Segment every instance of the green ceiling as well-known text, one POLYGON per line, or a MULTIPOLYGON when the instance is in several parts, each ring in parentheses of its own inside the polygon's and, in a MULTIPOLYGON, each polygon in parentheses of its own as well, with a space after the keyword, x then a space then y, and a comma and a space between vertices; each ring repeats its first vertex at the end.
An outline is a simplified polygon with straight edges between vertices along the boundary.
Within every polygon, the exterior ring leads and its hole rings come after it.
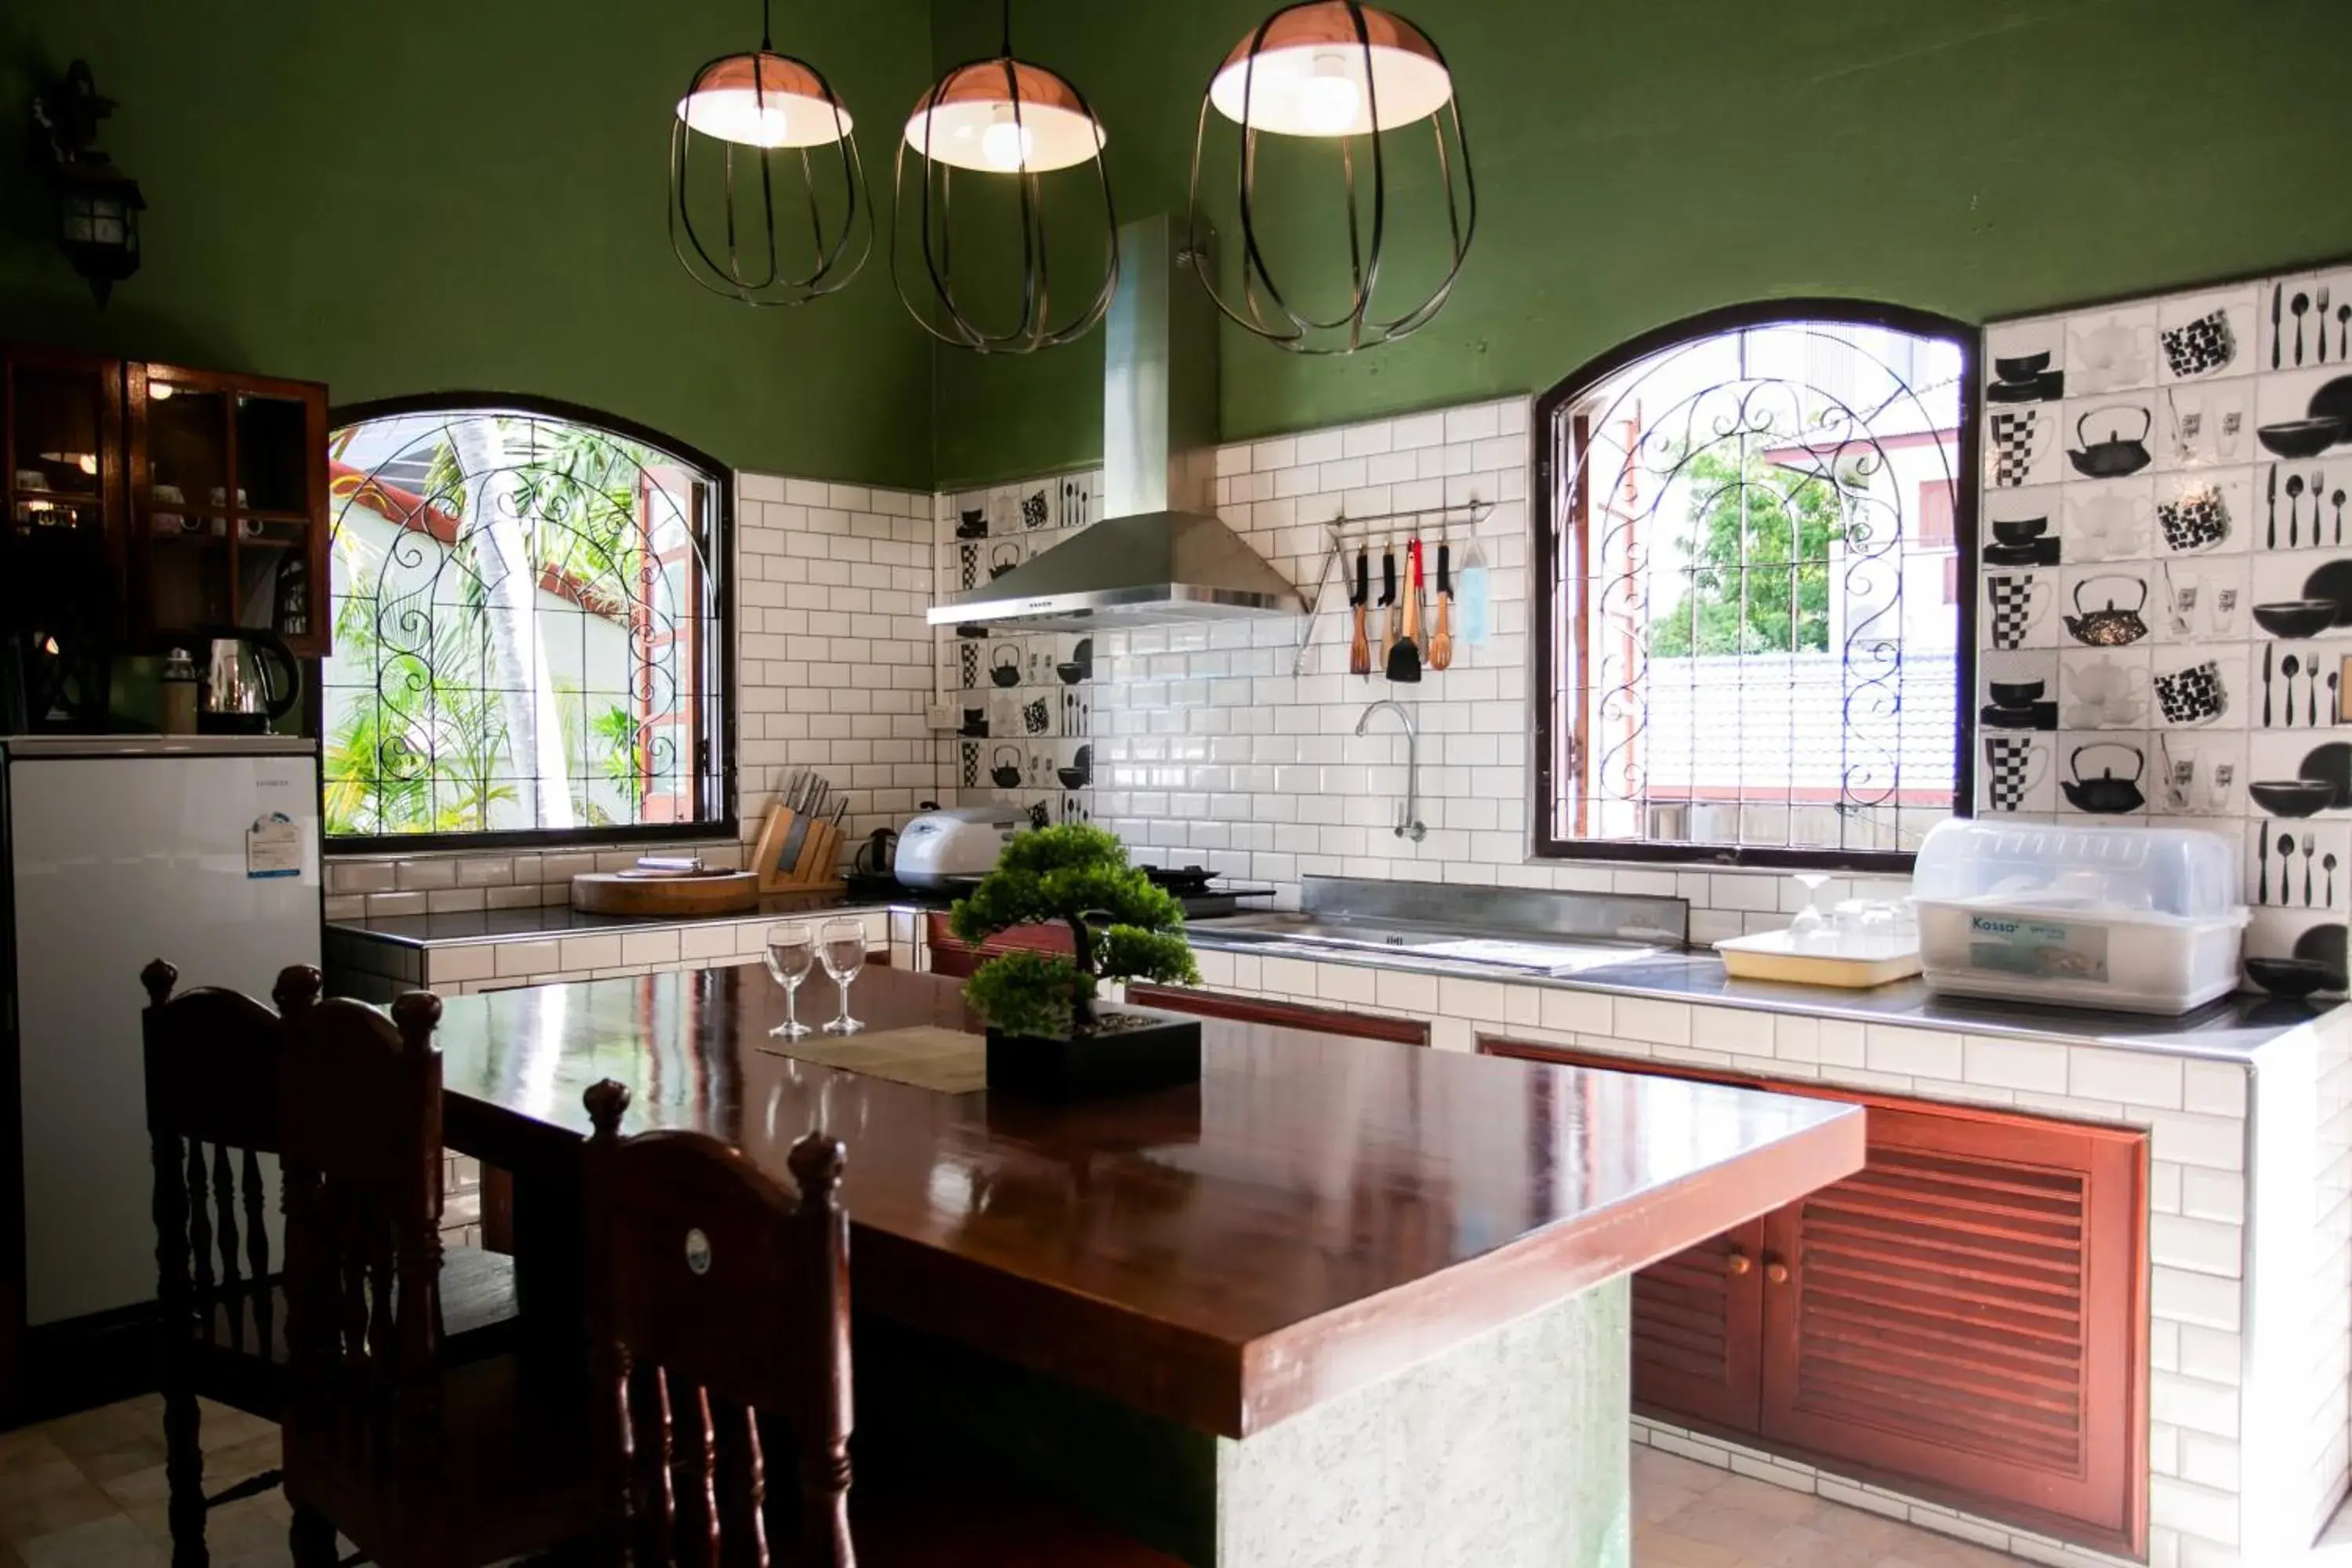
MULTIPOLYGON (((662 228, 667 108, 695 64, 746 41, 755 10, 742 0, 474 0, 367 8, 289 0, 167 7, 133 0, 18 0, 0 15, 0 104, 23 105, 36 76, 82 55, 123 104, 107 144, 148 192, 149 261, 101 315, 47 245, 18 110, 1 121, 0 333, 328 380, 341 400, 459 387, 528 391, 614 410, 752 468, 913 486, 950 485, 1089 459, 1099 448, 1100 339, 1022 362, 933 350, 900 312, 880 255, 848 292, 799 310, 752 312, 701 294, 678 275, 662 228)), ((1770 9, 1690 0, 1603 7, 1537 0, 1412 0, 1454 64, 1481 184, 1480 238, 1453 305, 1414 342, 1347 360, 1300 361, 1228 331, 1223 405, 1227 436, 1253 435, 1547 385, 1607 346, 1658 323, 1743 298, 1822 293, 1885 298, 1972 320, 2352 252, 2352 220, 2332 163, 2352 142, 2352 100, 2326 67, 2352 58, 2352 8, 2336 0, 1811 0, 1770 9)), ((1108 121, 1109 167, 1123 211, 1181 210, 1198 99, 1211 67, 1264 11, 1263 0, 1021 0, 1015 21, 1024 53, 1078 79, 1108 121)), ((886 203, 893 128, 936 68, 993 46, 992 0, 860 0, 855 5, 779 4, 778 43, 819 61, 844 89, 886 203)))

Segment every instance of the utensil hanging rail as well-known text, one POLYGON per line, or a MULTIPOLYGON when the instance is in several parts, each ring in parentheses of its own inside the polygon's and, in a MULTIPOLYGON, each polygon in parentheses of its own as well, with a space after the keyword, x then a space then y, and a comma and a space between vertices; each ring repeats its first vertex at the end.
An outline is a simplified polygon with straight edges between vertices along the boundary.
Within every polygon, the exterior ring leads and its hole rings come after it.
POLYGON ((1301 674, 1327 605, 1335 565, 1345 588, 1344 553, 1349 543, 1370 544, 1383 537, 1392 542, 1425 531, 1419 526, 1426 520, 1433 519, 1441 537, 1456 526, 1473 529, 1494 510, 1495 502, 1474 496, 1468 502, 1459 505, 1394 511, 1360 518, 1339 517, 1324 524, 1331 542, 1317 574, 1316 593, 1310 601, 1302 594, 1304 618, 1295 649, 1293 676, 1301 674))

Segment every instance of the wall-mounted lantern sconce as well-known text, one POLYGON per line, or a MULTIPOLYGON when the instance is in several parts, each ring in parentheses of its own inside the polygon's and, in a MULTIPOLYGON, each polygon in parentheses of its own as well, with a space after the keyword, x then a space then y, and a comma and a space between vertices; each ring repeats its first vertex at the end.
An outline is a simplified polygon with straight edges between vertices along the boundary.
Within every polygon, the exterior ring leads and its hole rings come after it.
POLYGON ((146 204, 136 182, 121 173, 96 145, 100 124, 118 105, 97 92, 89 63, 76 59, 61 81, 34 100, 35 123, 45 131, 56 162, 55 190, 57 240, 74 269, 89 281, 100 306, 105 306, 114 284, 134 275, 141 263, 140 214, 146 204))

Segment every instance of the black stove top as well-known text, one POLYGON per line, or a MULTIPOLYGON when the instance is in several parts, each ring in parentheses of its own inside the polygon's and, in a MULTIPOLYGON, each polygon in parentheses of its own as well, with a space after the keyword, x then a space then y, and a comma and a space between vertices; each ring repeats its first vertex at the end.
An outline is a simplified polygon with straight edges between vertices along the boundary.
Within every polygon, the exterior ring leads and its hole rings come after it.
MULTIPOLYGON (((1237 882, 1198 867, 1174 868, 1148 866, 1141 868, 1150 880, 1176 896, 1188 920, 1235 913, 1272 899, 1276 889, 1270 883, 1237 882)), ((910 888, 891 878, 853 872, 845 878, 848 895, 855 900, 908 903, 944 910, 960 896, 961 889, 910 888)))

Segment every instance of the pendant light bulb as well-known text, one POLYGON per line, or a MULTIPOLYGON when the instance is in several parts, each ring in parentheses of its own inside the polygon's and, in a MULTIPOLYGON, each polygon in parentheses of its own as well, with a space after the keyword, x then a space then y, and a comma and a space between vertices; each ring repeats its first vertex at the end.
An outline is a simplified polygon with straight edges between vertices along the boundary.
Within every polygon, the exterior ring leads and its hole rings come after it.
POLYGON ((1330 52, 1317 55, 1309 71, 1296 88, 1297 119, 1307 134, 1322 136, 1349 135, 1354 130, 1361 110, 1362 94, 1343 57, 1330 52))
POLYGON ((999 108, 995 119, 985 128, 981 140, 981 159, 990 170, 1008 173, 1020 171, 1029 163, 1035 151, 1035 136, 1029 129, 1016 121, 1010 105, 999 108))

